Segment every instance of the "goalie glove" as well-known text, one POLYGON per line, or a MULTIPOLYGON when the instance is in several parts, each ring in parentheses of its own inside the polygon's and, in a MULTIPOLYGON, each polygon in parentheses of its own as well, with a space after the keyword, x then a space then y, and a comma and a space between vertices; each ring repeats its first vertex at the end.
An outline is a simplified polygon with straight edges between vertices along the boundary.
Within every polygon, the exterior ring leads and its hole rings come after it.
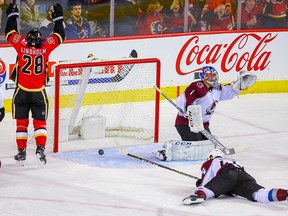
POLYGON ((15 19, 19 17, 19 10, 17 4, 13 4, 11 3, 6 10, 7 17, 12 19, 16 18, 15 19))
POLYGON ((52 12, 52 16, 54 24, 56 22, 63 22, 63 9, 61 5, 60 4, 56 4, 55 3, 54 8, 52 12))
POLYGON ((0 123, 2 121, 5 116, 5 108, 3 107, 1 108, 0 109, 0 123))
POLYGON ((255 74, 247 72, 248 71, 240 71, 236 81, 234 82, 232 82, 233 87, 232 87, 234 91, 238 93, 239 94, 244 90, 249 87, 253 86, 256 83, 257 77, 255 74))

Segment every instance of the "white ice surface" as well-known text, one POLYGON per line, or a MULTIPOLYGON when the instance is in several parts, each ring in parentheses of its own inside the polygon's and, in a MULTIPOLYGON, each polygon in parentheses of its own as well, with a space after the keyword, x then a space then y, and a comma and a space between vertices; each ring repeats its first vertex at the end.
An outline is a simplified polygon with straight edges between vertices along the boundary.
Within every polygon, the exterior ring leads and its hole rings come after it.
MULTIPOLYGON (((29 146, 26 164, 23 168, 14 164, 13 156, 17 150, 15 142, 15 121, 11 119, 11 113, 7 113, 6 117, 0 124, 0 157, 2 164, 0 171, 0 216, 50 216, 54 215, 67 216, 75 215, 88 216, 110 216, 114 215, 127 216, 210 216, 238 216, 242 215, 257 216, 288 215, 288 202, 264 204, 249 201, 241 198, 220 196, 220 198, 209 200, 199 205, 191 206, 182 206, 182 199, 191 194, 195 186, 195 180, 171 171, 157 167, 134 160, 141 166, 107 167, 94 166, 57 157, 51 151, 47 152, 48 163, 44 168, 40 168, 35 161, 35 146, 29 146)), ((219 103, 210 126, 213 134, 218 136, 219 140, 229 148, 246 145, 249 147, 230 157, 239 160, 249 173, 255 177, 258 183, 268 188, 277 187, 288 188, 288 94, 252 94, 241 96, 229 101, 219 103)), ((177 110, 166 102, 162 102, 161 107, 160 141, 179 138, 174 126, 174 121, 177 110)), ((60 154, 74 150, 88 150, 115 148, 114 139, 107 138, 93 141, 84 141, 80 140, 60 144, 60 154)), ((165 165, 196 176, 200 176, 200 162, 188 162, 176 165, 166 161, 165 165)), ((120 144, 126 147, 136 145, 149 144, 147 140, 142 140, 123 138, 119 140, 120 144)), ((122 163, 130 163, 124 156, 122 163)), ((98 156, 95 160, 102 160, 98 156)), ((103 154, 107 157, 113 156, 103 154)))

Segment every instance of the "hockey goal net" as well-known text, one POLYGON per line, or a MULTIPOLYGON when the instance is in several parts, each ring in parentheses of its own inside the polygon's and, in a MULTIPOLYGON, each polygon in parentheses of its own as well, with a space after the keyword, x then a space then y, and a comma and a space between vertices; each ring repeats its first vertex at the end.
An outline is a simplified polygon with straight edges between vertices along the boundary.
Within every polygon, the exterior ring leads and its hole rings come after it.
MULTIPOLYGON (((105 119, 105 137, 110 136, 128 136, 140 138, 151 139, 155 142, 158 142, 159 126, 159 103, 160 97, 153 87, 155 85, 160 86, 160 59, 153 58, 137 59, 137 53, 133 50, 128 58, 118 59, 99 59, 92 57, 83 60, 62 62, 54 66, 54 77, 53 84, 50 88, 50 111, 47 123, 48 137, 47 145, 53 146, 53 152, 58 152, 59 143, 61 143, 61 128, 67 127, 68 139, 77 137, 81 140, 81 131, 84 119, 91 118, 105 119)), ((94 128, 87 128, 93 133, 94 128)))

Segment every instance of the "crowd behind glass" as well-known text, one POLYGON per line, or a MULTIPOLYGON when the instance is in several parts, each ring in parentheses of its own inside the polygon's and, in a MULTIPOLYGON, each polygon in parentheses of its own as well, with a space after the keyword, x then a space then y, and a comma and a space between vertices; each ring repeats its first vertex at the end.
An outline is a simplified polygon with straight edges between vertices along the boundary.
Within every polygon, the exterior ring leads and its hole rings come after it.
MULTIPOLYGON (((43 37, 48 37, 53 31, 53 24, 51 16, 52 5, 56 3, 61 3, 64 9, 64 25, 67 39, 80 39, 106 37, 124 36, 148 35, 187 32, 208 31, 213 31, 246 29, 287 28, 286 16, 287 10, 287 0, 179 0, 76 0, 61 0, 57 1, 37 0, 18 0, 16 2, 20 8, 19 29, 21 34, 26 35, 29 30, 34 29, 40 29, 43 37)), ((5 11, 8 5, 13 0, 0 0, 0 19, 1 23, 0 36, 1 43, 7 43, 4 33, 7 18, 5 11)))

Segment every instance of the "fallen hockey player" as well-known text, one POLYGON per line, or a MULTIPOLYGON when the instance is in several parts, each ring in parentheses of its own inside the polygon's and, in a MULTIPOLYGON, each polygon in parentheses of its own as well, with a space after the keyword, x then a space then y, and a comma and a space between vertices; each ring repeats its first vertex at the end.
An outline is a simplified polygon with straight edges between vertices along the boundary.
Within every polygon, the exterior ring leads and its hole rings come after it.
POLYGON ((249 174, 245 170, 243 166, 236 161, 229 159, 223 157, 223 153, 218 149, 213 149, 208 155, 207 161, 203 163, 201 168, 202 174, 202 178, 196 181, 196 185, 197 187, 194 191, 192 195, 183 199, 182 203, 185 205, 190 205, 203 202, 204 201, 211 198, 216 198, 222 195, 237 195, 248 199, 249 200, 259 202, 261 203, 278 202, 287 200, 288 193, 287 190, 280 188, 275 188, 267 189, 257 183, 255 179, 249 174))

